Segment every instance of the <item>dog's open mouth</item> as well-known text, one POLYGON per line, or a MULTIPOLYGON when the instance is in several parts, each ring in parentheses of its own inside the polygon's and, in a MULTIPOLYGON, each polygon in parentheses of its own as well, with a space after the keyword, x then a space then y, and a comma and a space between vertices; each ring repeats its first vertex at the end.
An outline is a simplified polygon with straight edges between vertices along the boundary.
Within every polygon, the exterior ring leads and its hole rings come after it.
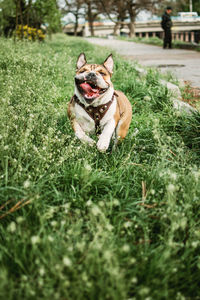
POLYGON ((82 81, 76 80, 76 84, 80 92, 84 97, 86 100, 91 101, 98 97, 102 94, 108 89, 105 88, 103 89, 97 86, 94 82, 88 81, 82 81))

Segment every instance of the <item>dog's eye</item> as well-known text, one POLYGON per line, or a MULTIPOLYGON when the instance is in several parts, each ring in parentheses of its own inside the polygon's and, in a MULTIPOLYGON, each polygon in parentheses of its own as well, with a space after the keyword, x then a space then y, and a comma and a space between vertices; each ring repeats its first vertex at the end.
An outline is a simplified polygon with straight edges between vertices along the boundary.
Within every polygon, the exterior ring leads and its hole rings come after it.
POLYGON ((103 76, 107 75, 104 73, 105 72, 100 71, 99 73, 103 76))
POLYGON ((79 73, 84 73, 85 71, 86 70, 83 70, 79 71, 79 73))

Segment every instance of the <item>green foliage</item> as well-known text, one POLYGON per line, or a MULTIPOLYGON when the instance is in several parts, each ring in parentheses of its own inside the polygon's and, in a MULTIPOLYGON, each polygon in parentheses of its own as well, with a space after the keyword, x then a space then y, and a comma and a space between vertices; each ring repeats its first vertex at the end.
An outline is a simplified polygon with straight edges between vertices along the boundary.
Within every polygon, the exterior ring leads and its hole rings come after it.
POLYGON ((115 152, 103 154, 83 144, 76 139, 66 116, 67 104, 73 94, 73 81, 76 59, 80 52, 85 52, 89 62, 102 63, 110 51, 90 45, 85 41, 58 35, 46 43, 20 43, 13 44, 11 40, 1 40, 0 57, 0 172, 0 206, 7 202, 6 206, 1 208, 1 216, 18 203, 29 203, 0 220, 0 298, 5 299, 110 299, 198 299, 200 295, 199 287, 200 267, 200 228, 199 219, 200 175, 199 166, 200 162, 199 115, 188 116, 173 110, 168 92, 159 82, 159 74, 150 70, 145 78, 140 78, 133 65, 114 55, 115 69, 113 80, 115 88, 125 92, 133 105, 133 118, 128 136, 115 152))
POLYGON ((17 0, 0 0, 0 35, 4 35, 4 36, 8 37, 12 35, 14 30, 17 25, 23 26, 23 25, 27 26, 31 28, 37 28, 37 30, 40 30, 41 25, 45 25, 49 34, 61 31, 61 15, 59 10, 58 5, 56 0, 37 0, 33 1, 17 0))
POLYGON ((34 4, 33 5, 33 9, 35 9, 37 13, 37 18, 40 20, 42 20, 42 23, 47 23, 48 25, 48 30, 50 33, 55 32, 59 32, 61 29, 61 25, 60 18, 61 20, 61 15, 58 8, 57 1, 55 0, 36 0, 34 4))

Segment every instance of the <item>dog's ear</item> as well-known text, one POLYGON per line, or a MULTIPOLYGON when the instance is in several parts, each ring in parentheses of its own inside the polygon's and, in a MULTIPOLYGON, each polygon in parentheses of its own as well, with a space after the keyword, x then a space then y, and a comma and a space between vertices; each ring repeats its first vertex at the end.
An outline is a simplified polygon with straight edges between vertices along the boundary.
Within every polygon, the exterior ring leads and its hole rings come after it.
POLYGON ((78 70, 87 63, 85 54, 83 53, 81 53, 78 58, 77 61, 77 65, 76 63, 77 69, 78 70))
POLYGON ((114 64, 112 54, 110 54, 106 59, 103 64, 104 66, 109 72, 111 75, 113 72, 113 68, 114 64))

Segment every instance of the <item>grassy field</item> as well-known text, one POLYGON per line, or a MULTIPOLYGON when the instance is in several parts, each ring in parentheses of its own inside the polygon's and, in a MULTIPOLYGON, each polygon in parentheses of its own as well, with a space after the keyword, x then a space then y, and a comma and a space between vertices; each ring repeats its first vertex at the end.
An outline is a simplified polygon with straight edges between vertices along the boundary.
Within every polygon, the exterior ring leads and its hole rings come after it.
POLYGON ((73 93, 73 79, 76 59, 80 52, 85 52, 89 62, 101 63, 110 52, 106 49, 93 46, 81 39, 69 38, 63 35, 57 35, 50 41, 43 43, 24 43, 1 39, 0 48, 0 217, 0 299, 38 299, 69 300, 90 299, 114 300, 153 299, 200 299, 199 281, 200 277, 200 149, 200 114, 188 116, 173 110, 168 91, 159 82, 160 75, 151 69, 145 77, 140 78, 133 65, 114 54, 115 68, 113 80, 116 89, 121 89, 129 98, 133 107, 133 118, 128 136, 115 152, 100 153, 95 149, 82 144, 75 138, 66 115, 67 104, 73 93))

